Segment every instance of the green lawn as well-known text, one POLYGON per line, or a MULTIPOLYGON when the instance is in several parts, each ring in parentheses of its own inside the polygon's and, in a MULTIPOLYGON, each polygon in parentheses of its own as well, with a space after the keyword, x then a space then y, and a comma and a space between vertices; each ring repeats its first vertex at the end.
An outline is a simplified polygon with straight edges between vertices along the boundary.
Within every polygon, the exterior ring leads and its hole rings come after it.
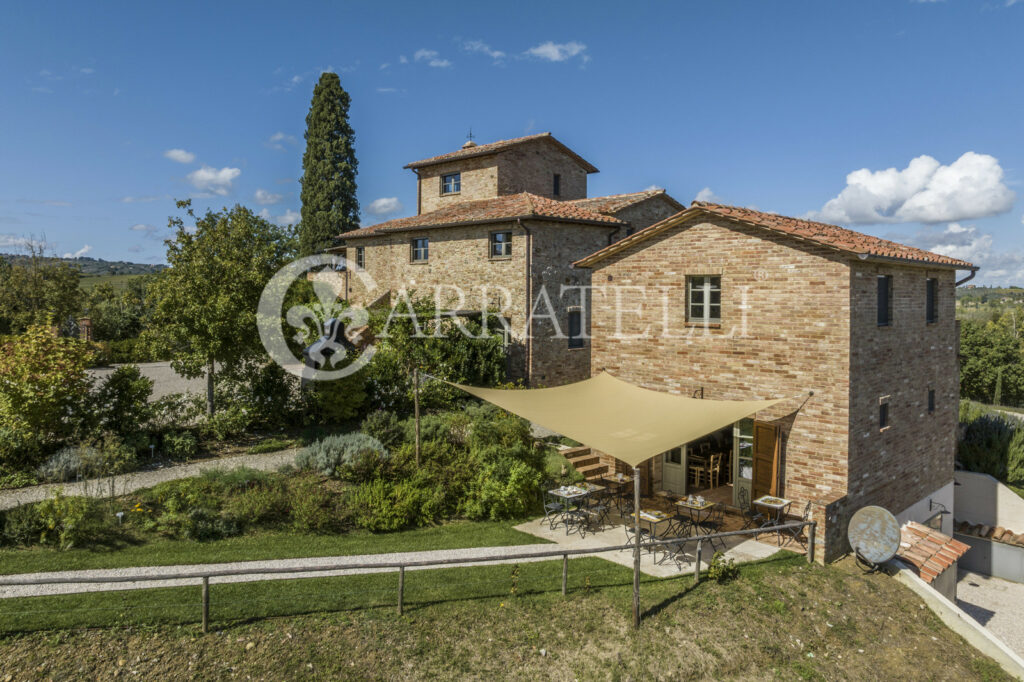
POLYGON ((362 530, 338 535, 301 534, 288 532, 261 532, 210 542, 164 539, 107 549, 73 549, 66 551, 40 547, 0 550, 0 575, 46 571, 185 564, 363 554, 540 543, 545 541, 512 528, 521 521, 491 522, 455 521, 438 526, 387 534, 373 534, 362 530))
POLYGON ((570 561, 568 597, 560 595, 561 561, 406 572, 405 615, 396 614, 396 574, 211 585, 211 634, 198 632, 200 587, 8 600, 0 605, 0 661, 0 671, 16 678, 108 678, 121 675, 149 679, 183 678, 336 679, 485 678, 558 679, 1008 679, 998 667, 946 628, 911 592, 885 574, 865 575, 850 562, 826 567, 805 564, 804 558, 783 551, 768 560, 742 566, 739 579, 723 585, 705 580, 695 587, 691 578, 643 579, 640 591, 644 623, 638 632, 631 628, 632 571, 594 557, 570 561))

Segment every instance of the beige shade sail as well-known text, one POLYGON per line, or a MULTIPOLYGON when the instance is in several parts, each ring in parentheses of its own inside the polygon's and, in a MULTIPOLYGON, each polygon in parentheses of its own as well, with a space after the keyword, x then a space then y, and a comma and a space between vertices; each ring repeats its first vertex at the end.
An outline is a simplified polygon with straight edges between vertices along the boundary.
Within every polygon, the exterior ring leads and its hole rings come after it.
POLYGON ((571 438, 635 467, 654 456, 718 430, 786 399, 739 401, 726 401, 689 398, 639 387, 605 373, 589 379, 560 387, 525 390, 480 388, 451 383, 460 389, 564 436, 571 438))

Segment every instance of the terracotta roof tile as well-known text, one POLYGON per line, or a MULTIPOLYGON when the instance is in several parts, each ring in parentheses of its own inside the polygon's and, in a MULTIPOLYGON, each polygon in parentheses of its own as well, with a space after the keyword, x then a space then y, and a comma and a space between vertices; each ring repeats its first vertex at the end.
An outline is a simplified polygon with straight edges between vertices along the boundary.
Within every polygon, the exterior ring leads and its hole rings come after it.
POLYGON ((901 527, 901 541, 897 556, 912 567, 925 581, 930 583, 969 550, 969 546, 938 531, 911 521, 901 527))
POLYGON ((413 229, 433 228, 465 224, 496 222, 519 219, 542 219, 613 226, 625 224, 621 220, 576 205, 572 202, 557 201, 528 193, 521 193, 482 200, 455 203, 437 210, 415 216, 388 221, 342 234, 341 238, 349 239, 413 229))
POLYGON ((913 263, 951 266, 963 269, 975 269, 971 263, 843 228, 838 226, 749 209, 706 202, 694 201, 689 208, 673 216, 648 227, 597 252, 577 262, 578 266, 589 267, 606 257, 647 239, 684 220, 700 214, 710 214, 787 234, 852 254, 894 259, 913 263))
POLYGON ((686 208, 661 189, 653 189, 639 192, 573 200, 568 202, 587 209, 606 214, 613 214, 638 203, 657 196, 663 196, 680 210, 686 208))
POLYGON ((463 148, 459 150, 409 163, 403 167, 414 169, 473 157, 482 156, 499 152, 514 146, 538 140, 546 139, 555 144, 571 157, 589 173, 597 173, 598 169, 560 142, 549 132, 532 135, 463 148))

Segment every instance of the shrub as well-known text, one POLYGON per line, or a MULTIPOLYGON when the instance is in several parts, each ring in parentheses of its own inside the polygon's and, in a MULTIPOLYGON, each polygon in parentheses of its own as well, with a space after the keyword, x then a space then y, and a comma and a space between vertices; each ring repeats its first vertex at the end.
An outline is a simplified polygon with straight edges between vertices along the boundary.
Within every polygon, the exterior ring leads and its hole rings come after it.
POLYGON ((330 507, 331 495, 313 480, 306 477, 291 480, 288 492, 291 504, 291 513, 292 527, 296 530, 302 532, 323 532, 336 523, 330 507))
POLYGON ((149 402, 152 392, 153 383, 151 379, 142 376, 138 366, 130 365, 119 367, 105 378, 95 393, 95 400, 94 404, 100 426, 103 430, 112 432, 123 436, 137 431, 140 425, 148 421, 152 412, 149 402))
POLYGON ((234 407, 243 411, 249 418, 248 426, 265 429, 282 427, 299 421, 301 417, 301 399, 298 379, 273 362, 264 361, 248 361, 230 371, 226 369, 215 376, 216 399, 217 406, 234 407))
POLYGON ((386 410, 374 410, 364 419, 361 425, 361 430, 368 435, 378 440, 386 448, 390 450, 401 444, 404 438, 404 431, 401 423, 394 413, 386 410))
POLYGON ((276 483, 268 485, 259 485, 229 498, 224 505, 224 514, 242 526, 259 526, 279 522, 287 517, 290 505, 290 499, 285 486, 276 483))
POLYGON ((364 433, 356 432, 327 437, 304 448, 295 459, 296 465, 299 469, 314 471, 325 476, 335 476, 358 481, 367 480, 380 472, 389 460, 389 453, 378 440, 364 433))
POLYGON ((303 392, 304 405, 302 409, 308 424, 337 425, 357 417, 366 401, 366 383, 365 372, 360 372, 330 381, 316 381, 311 389, 303 392))
MULTIPOLYGON (((963 466, 969 470, 988 474, 1000 480, 1006 480, 1010 455, 1011 441, 1015 440, 1014 425, 1008 419, 994 413, 988 413, 977 417, 967 424, 958 448, 958 457, 963 466)), ((1018 453, 1020 449, 1020 439, 1018 435, 1018 453)))
POLYGON ((274 437, 262 441, 246 449, 247 454, 263 454, 272 452, 276 452, 296 447, 298 443, 296 439, 289 439, 274 437))
POLYGON ((199 422, 204 412, 204 402, 201 396, 189 394, 177 393, 163 396, 152 403, 152 410, 150 422, 150 427, 155 430, 160 431, 171 429, 180 429, 194 425, 199 422))
POLYGON ((396 485, 382 479, 376 479, 361 484, 350 493, 348 505, 353 514, 355 522, 359 527, 375 532, 389 532, 398 530, 411 524, 418 515, 417 511, 419 504, 419 491, 407 483, 396 485))
POLYGON ((232 519, 205 508, 198 508, 190 511, 185 515, 185 522, 183 526, 183 534, 186 539, 201 541, 217 540, 238 535, 240 531, 238 524, 232 519))
POLYGON ((185 459, 193 457, 198 453, 198 442, 194 434, 190 431, 171 431, 164 433, 162 439, 162 447, 165 454, 169 457, 176 459, 185 459))
POLYGON ((0 465, 0 489, 11 489, 35 485, 40 481, 31 473, 23 470, 14 470, 0 465))
POLYGON ((218 441, 222 441, 237 437, 245 433, 250 426, 251 422, 249 414, 241 407, 237 405, 232 405, 208 417, 199 427, 201 435, 218 441))
POLYGON ((478 473, 470 488, 469 495, 464 504, 463 512, 468 518, 479 519, 488 518, 494 520, 519 517, 525 514, 535 502, 542 475, 538 469, 527 464, 520 455, 518 459, 514 450, 509 454, 502 448, 496 446, 475 454, 478 464, 478 473))
POLYGON ((37 439, 27 424, 19 420, 9 420, 5 425, 0 418, 0 466, 5 466, 11 468, 20 468, 33 462, 37 457, 40 447, 37 439))
POLYGON ((36 508, 42 529, 39 539, 40 543, 54 545, 65 551, 87 540, 91 534, 92 526, 90 517, 93 507, 91 499, 84 497, 65 497, 59 488, 53 496, 37 504, 36 508))
POLYGON ((55 453, 45 462, 37 468, 37 475, 46 482, 65 482, 75 480, 85 475, 86 461, 98 461, 102 456, 98 450, 89 446, 83 447, 75 446, 62 449, 55 453))
POLYGON ((716 551, 713 556, 708 569, 707 574, 708 578, 717 582, 722 583, 731 581, 739 576, 739 567, 735 565, 734 559, 730 558, 726 559, 722 551, 716 551))
POLYGON ((201 477, 203 483, 213 491, 219 493, 241 493, 255 486, 263 486, 268 485, 273 477, 271 473, 247 467, 240 467, 229 469, 211 469, 204 471, 201 477))
POLYGON ((2 534, 3 544, 28 546, 37 544, 44 529, 38 512, 35 505, 21 505, 3 512, 2 534))

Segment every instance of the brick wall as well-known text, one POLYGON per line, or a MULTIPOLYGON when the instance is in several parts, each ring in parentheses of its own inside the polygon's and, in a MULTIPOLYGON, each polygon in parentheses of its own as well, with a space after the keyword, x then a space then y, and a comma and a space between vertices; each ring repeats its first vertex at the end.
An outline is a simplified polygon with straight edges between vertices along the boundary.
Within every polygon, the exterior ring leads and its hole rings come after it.
MULTIPOLYGON (((634 204, 614 213, 615 217, 627 222, 634 232, 638 231, 675 214, 680 210, 663 195, 659 195, 634 204)), ((626 237, 626 228, 621 228, 613 234, 614 241, 626 237)))
POLYGON ((510 148, 498 155, 498 194, 503 195, 528 192, 545 197, 564 200, 587 198, 587 172, 569 156, 552 143, 543 139, 539 139, 510 148), (557 197, 553 193, 553 177, 556 173, 560 175, 560 193, 557 197))
POLYGON ((852 266, 851 308, 853 329, 851 357, 850 471, 849 502, 853 511, 869 503, 882 506, 897 514, 952 481, 959 399, 958 337, 955 318, 955 271, 855 262, 852 266), (877 276, 892 275, 893 307, 892 324, 880 328, 877 323, 877 276), (926 276, 938 279, 938 314, 936 323, 926 323, 926 276), (879 401, 889 395, 889 428, 879 429, 879 401), (936 390, 935 413, 928 413, 928 389, 936 390))
MULTIPOLYGON (((780 465, 781 493, 797 502, 794 510, 815 499, 821 508, 845 496, 848 478, 849 345, 850 275, 846 259, 823 247, 813 247, 792 238, 722 220, 694 219, 599 263, 593 273, 594 286, 646 286, 649 298, 643 301, 638 291, 621 290, 620 301, 595 295, 592 317, 593 336, 592 373, 606 369, 616 376, 648 388, 691 395, 695 387, 703 387, 706 399, 747 399, 792 396, 790 400, 756 416, 761 420, 778 421, 784 438, 780 465), (714 329, 687 327, 684 302, 686 275, 720 275, 722 279, 722 324, 714 329), (616 308, 637 310, 621 313, 621 324, 616 321, 616 308), (809 389, 816 393, 797 412, 809 389), (666 292, 668 305, 662 305, 661 292, 666 292), (666 338, 662 332, 667 327, 673 337, 666 338)), ((656 459, 651 473, 658 484, 660 465, 656 459)))

